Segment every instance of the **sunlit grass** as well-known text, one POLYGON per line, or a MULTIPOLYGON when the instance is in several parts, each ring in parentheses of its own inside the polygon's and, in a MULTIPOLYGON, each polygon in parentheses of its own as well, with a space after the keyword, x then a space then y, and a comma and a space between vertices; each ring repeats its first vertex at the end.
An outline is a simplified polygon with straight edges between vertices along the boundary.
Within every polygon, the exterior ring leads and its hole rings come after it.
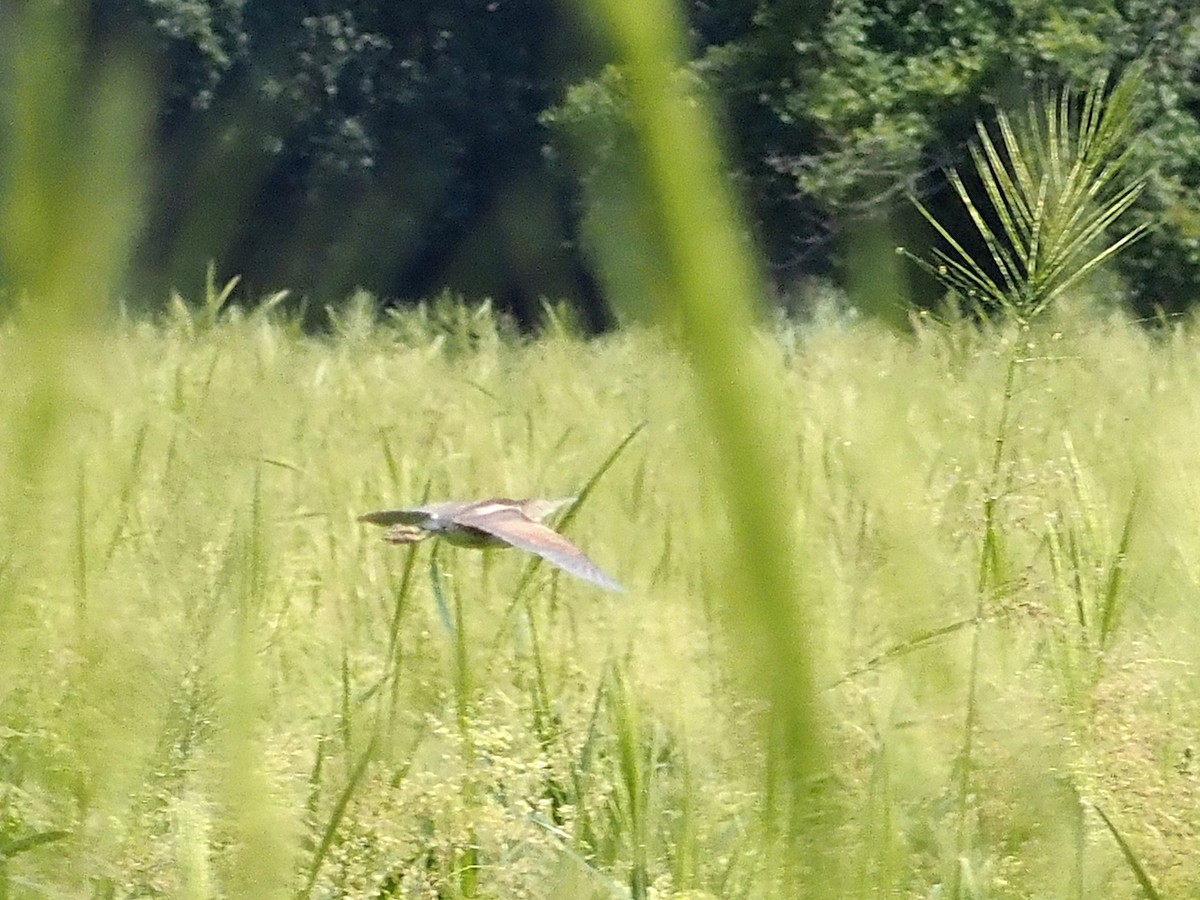
MULTIPOLYGON (((419 318, 391 327, 362 322, 339 337, 308 340, 269 319, 223 320, 207 330, 119 323, 98 339, 105 352, 74 377, 78 403, 36 504, 48 526, 37 546, 13 544, 3 563, 6 681, 0 694, 2 878, 12 893, 162 892, 190 896, 311 890, 312 895, 647 896, 789 896, 793 866, 767 829, 761 710, 744 696, 737 640, 718 609, 737 586, 718 577, 731 525, 706 489, 682 360, 651 330, 584 344, 566 336, 522 343, 490 342, 488 315, 474 318, 480 347, 455 346, 419 318), (426 548, 394 549, 354 522, 357 511, 430 497, 576 492, 641 420, 649 423, 601 478, 568 532, 631 589, 613 596, 542 567, 514 610, 526 558, 440 548, 441 582, 461 611, 462 645, 438 609, 426 548)), ((1196 891, 1197 745, 1196 558, 1200 357, 1186 332, 1153 340, 1127 324, 1067 320, 1038 333, 1016 396, 995 516, 1003 571, 981 630, 968 880, 982 897, 1135 895, 1127 848, 1166 897, 1196 891), (1104 610, 1107 568, 1120 556, 1119 613, 1106 639, 1079 623, 1080 592, 1104 610)), ((833 325, 761 339, 757 350, 780 375, 781 399, 771 413, 791 457, 774 482, 802 529, 819 683, 832 714, 832 769, 843 825, 825 836, 845 875, 830 896, 928 895, 956 866, 956 774, 976 603, 981 491, 992 477, 993 440, 1012 334, 930 327, 911 338, 833 325)), ((9 328, 0 349, 7 356, 22 336, 9 328)))

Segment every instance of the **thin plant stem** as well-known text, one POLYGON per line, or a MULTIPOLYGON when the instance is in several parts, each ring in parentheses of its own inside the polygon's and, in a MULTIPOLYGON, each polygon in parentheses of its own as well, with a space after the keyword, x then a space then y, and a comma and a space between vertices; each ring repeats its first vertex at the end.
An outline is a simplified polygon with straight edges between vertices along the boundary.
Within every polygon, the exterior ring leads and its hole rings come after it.
POLYGON ((968 822, 970 810, 971 767, 979 713, 978 704, 979 682, 983 621, 991 588, 999 562, 997 511, 1001 474, 1012 408, 1017 369, 1021 362, 1021 346, 1018 341, 1008 361, 991 465, 984 500, 984 532, 977 575, 975 616, 972 628, 965 721, 958 776, 956 856, 953 897, 960 898, 962 887, 962 863, 970 844, 968 822))
MULTIPOLYGON (((454 609, 453 627, 455 678, 455 711, 463 757, 464 766, 471 771, 477 764, 470 718, 470 711, 472 686, 469 667, 469 656, 462 593, 457 584, 451 582, 454 609)), ((467 848, 463 851, 456 869, 459 894, 464 897, 476 896, 479 875, 479 850, 473 829, 470 834, 467 848)), ((432 585, 441 605, 445 606, 445 578, 438 562, 439 541, 435 541, 430 558, 430 576, 432 585)), ((469 778, 462 788, 469 808, 475 805, 475 785, 469 778)))
POLYGON ((86 467, 81 459, 78 470, 76 516, 76 569, 75 574, 76 592, 77 626, 83 635, 87 615, 88 599, 88 566, 87 555, 88 551, 86 511, 86 467))
POLYGON ((396 721, 399 707, 400 687, 400 673, 403 657, 399 636, 401 622, 408 605, 406 601, 412 585, 416 559, 416 544, 409 548, 399 584, 394 592, 395 602, 389 628, 388 653, 388 676, 390 680, 390 687, 388 711, 388 729, 390 733, 396 721))

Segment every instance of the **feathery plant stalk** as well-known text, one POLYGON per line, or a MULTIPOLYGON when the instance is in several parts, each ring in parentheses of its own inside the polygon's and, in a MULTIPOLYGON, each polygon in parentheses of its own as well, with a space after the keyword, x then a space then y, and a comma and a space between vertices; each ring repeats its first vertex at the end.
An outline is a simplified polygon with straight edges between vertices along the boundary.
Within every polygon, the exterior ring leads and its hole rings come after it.
POLYGON ((997 515, 997 506, 1000 494, 1006 443, 1014 396, 1014 387, 1021 360, 1019 346, 1008 360, 990 468, 985 486, 983 510, 983 527, 976 581, 976 607, 972 625, 968 672, 968 680, 962 743, 958 759, 956 857, 954 864, 954 897, 962 897, 964 869, 967 865, 972 833, 970 794, 975 739, 979 715, 979 672, 981 661, 983 623, 988 611, 988 604, 1002 581, 1001 535, 997 515))
POLYGON ((992 460, 983 503, 983 532, 979 553, 976 607, 970 650, 964 731, 958 763, 956 856, 953 879, 953 897, 963 896, 971 846, 970 801, 975 737, 979 715, 979 677, 982 629, 989 603, 1001 586, 1001 536, 997 508, 1019 369, 1031 347, 1029 323, 1048 309, 1056 298, 1147 231, 1145 223, 1104 238, 1142 192, 1146 176, 1130 176, 1136 121, 1133 105, 1140 85, 1140 69, 1133 68, 1105 95, 1106 78, 1095 83, 1080 97, 1068 86, 1040 109, 1031 101, 1025 121, 1017 128, 1003 110, 997 113, 998 144, 982 122, 977 122, 978 141, 969 148, 987 202, 972 197, 959 173, 952 168, 946 174, 989 253, 990 260, 977 259, 918 199, 914 204, 951 250, 934 249, 932 262, 902 251, 949 288, 982 307, 998 308, 1018 326, 1006 370, 992 460))
MULTIPOLYGON (((760 284, 721 171, 715 130, 700 101, 682 91, 676 72, 683 58, 684 28, 675 4, 666 0, 607 0, 601 8, 628 75, 631 108, 657 228, 665 251, 666 295, 692 370, 698 404, 715 440, 717 473, 731 520, 739 590, 729 598, 734 625, 758 688, 771 704, 770 749, 781 784, 787 787, 780 810, 791 805, 790 835, 828 848, 808 824, 823 803, 810 789, 825 769, 824 734, 812 670, 811 630, 804 618, 797 546, 791 534, 794 509, 777 487, 775 476, 786 469, 784 451, 765 414, 777 389, 754 342, 753 298, 760 296, 760 284)), ((825 862, 814 854, 808 869, 819 870, 825 862)))
POLYGON ((900 250, 949 288, 980 305, 997 307, 1019 323, 1028 323, 1052 304, 1062 293, 1147 232, 1145 222, 1104 239, 1120 217, 1131 207, 1145 186, 1145 174, 1131 174, 1136 127, 1135 100, 1141 84, 1140 69, 1133 68, 1105 95, 1106 78, 1094 83, 1082 96, 1065 86, 1056 101, 1048 100, 1040 108, 1031 100, 1025 121, 1016 126, 1003 110, 997 112, 998 143, 981 121, 976 124, 978 141, 969 147, 974 167, 986 195, 986 203, 972 196, 958 171, 950 168, 946 175, 988 251, 991 260, 978 259, 914 196, 912 202, 951 250, 934 249, 931 261, 900 250))

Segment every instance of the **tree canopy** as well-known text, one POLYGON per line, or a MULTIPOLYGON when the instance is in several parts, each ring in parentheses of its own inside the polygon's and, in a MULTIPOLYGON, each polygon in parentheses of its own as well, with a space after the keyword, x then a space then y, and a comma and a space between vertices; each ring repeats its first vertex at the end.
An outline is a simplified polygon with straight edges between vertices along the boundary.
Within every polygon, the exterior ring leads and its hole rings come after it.
MULTIPOLYGON (((136 45, 151 62, 157 96, 149 197, 133 266, 135 294, 151 297, 198 283, 209 260, 262 292, 284 286, 326 304, 361 286, 394 303, 449 289, 489 297, 527 323, 536 318, 541 297, 571 300, 593 328, 612 321, 595 278, 597 243, 623 240, 602 230, 630 217, 587 222, 601 183, 611 204, 631 203, 638 177, 620 70, 576 5, 548 0, 357 0, 291 3, 273 0, 90 0, 84 67, 109 45, 136 45)), ((681 75, 717 102, 730 172, 777 285, 809 275, 844 276, 847 243, 859 228, 881 224, 905 232, 922 227, 905 198, 911 192, 945 222, 946 168, 963 164, 975 121, 995 107, 1024 107, 1025 99, 1141 63, 1146 85, 1136 102, 1143 127, 1137 151, 1152 177, 1131 214, 1151 230, 1120 262, 1133 305, 1142 312, 1186 310, 1200 294, 1200 13, 1189 0, 972 0, 942 5, 903 0, 689 0, 692 59, 681 75)), ((641 263, 653 266, 651 242, 641 263)))

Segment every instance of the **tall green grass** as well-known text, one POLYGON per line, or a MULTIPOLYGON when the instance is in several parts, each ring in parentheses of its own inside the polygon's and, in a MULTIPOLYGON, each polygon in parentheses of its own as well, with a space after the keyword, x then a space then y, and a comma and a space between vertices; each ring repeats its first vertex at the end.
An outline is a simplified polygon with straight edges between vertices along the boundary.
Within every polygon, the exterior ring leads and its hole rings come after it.
MULTIPOLYGON (((702 420, 688 410, 685 359, 646 329, 586 344, 567 337, 463 349, 383 323, 329 340, 304 340, 271 319, 229 319, 199 334, 178 323, 113 325, 105 334, 106 357, 80 376, 81 401, 38 499, 52 527, 36 547, 14 543, 5 560, 2 816, 3 878, 8 894, 377 895, 795 896, 797 864, 770 817, 762 707, 746 690, 742 643, 720 611, 732 586, 721 573, 733 521, 703 486, 702 420), (362 508, 435 496, 572 492, 588 480, 642 419, 649 423, 605 473, 567 531, 632 589, 614 597, 541 568, 521 591, 526 559, 440 548, 433 580, 429 547, 394 549, 352 521, 362 508)), ((911 338, 832 325, 759 343, 779 372, 779 436, 795 456, 774 482, 801 522, 809 603, 839 826, 820 832, 840 877, 810 890, 828 896, 930 895, 959 865, 958 773, 973 629, 979 633, 967 884, 980 896, 1124 896, 1140 890, 1127 851, 1164 897, 1194 892, 1196 692, 1194 527, 1197 354, 1187 331, 1153 340, 1123 322, 1069 319, 1044 336, 1056 354, 1030 369, 993 519, 1003 575, 982 620, 976 610, 981 493, 992 482, 996 412, 1012 334, 930 326, 911 338), (1110 601, 1119 608, 1101 642, 1099 624, 1110 601)), ((22 333, 10 328, 0 346, 8 354, 22 333)))

